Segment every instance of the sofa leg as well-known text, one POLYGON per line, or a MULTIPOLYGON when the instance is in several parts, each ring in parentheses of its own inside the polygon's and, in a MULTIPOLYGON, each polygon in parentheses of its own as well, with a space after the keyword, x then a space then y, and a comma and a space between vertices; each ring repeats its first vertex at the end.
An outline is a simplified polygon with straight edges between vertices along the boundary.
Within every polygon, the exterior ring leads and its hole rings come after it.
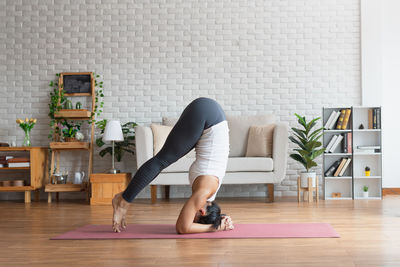
POLYGON ((274 184, 267 184, 267 188, 268 194, 267 203, 271 203, 274 202, 274 184))
POLYGON ((156 203, 157 197, 157 185, 152 185, 150 186, 151 190, 151 202, 152 204, 156 203))
POLYGON ((168 199, 169 199, 170 195, 170 185, 166 185, 164 186, 165 194, 165 198, 168 199))

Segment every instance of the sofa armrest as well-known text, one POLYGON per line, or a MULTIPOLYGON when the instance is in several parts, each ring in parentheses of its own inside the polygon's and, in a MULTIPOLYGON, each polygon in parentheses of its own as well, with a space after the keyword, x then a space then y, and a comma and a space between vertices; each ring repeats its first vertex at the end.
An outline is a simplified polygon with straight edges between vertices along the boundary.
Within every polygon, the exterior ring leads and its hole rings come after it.
POLYGON ((138 168, 148 160, 153 157, 153 136, 152 131, 150 127, 142 126, 136 126, 135 128, 136 152, 137 164, 137 168, 138 168))
POLYGON ((274 167, 274 179, 275 183, 279 183, 285 178, 287 165, 287 160, 288 138, 288 124, 284 123, 276 123, 273 136, 273 150, 272 155, 274 167))

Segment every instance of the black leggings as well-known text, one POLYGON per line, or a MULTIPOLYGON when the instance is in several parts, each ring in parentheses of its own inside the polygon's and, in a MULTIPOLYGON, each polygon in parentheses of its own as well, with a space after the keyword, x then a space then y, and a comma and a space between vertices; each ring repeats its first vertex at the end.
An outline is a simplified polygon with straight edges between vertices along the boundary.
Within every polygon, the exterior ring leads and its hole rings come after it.
POLYGON ((139 168, 126 189, 123 193, 123 197, 127 202, 132 202, 135 198, 150 182, 154 180, 161 171, 185 155, 193 149, 201 136, 203 131, 208 128, 225 120, 225 114, 221 107, 215 100, 202 97, 194 100, 186 107, 175 125, 168 136, 165 143, 159 152, 152 158, 147 161, 139 168))

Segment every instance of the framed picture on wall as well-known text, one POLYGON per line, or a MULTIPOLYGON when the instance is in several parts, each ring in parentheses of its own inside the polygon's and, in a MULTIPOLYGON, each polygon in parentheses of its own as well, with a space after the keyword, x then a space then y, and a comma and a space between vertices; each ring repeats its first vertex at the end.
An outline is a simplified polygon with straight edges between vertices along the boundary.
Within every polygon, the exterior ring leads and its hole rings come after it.
POLYGON ((59 79, 59 89, 64 91, 64 96, 90 96, 94 94, 94 87, 95 89, 93 72, 77 72, 75 73, 61 73, 59 79))

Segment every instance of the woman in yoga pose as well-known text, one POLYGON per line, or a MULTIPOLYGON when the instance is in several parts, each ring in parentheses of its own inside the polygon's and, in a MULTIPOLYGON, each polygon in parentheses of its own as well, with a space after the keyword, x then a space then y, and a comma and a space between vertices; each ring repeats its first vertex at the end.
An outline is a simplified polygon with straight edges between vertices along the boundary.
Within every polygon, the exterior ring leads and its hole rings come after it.
POLYGON ((133 201, 139 192, 145 188, 164 169, 185 155, 195 147, 196 159, 189 169, 189 180, 192 187, 192 194, 183 207, 175 225, 177 233, 198 233, 233 229, 233 224, 229 216, 222 215, 219 206, 213 201, 220 187, 225 174, 229 151, 229 130, 225 115, 220 105, 214 100, 202 97, 194 100, 186 107, 168 136, 164 145, 159 152, 140 167, 132 179, 126 190, 116 195, 112 201, 113 209, 113 230, 118 233, 127 226, 125 217, 128 209, 129 203, 133 201))

